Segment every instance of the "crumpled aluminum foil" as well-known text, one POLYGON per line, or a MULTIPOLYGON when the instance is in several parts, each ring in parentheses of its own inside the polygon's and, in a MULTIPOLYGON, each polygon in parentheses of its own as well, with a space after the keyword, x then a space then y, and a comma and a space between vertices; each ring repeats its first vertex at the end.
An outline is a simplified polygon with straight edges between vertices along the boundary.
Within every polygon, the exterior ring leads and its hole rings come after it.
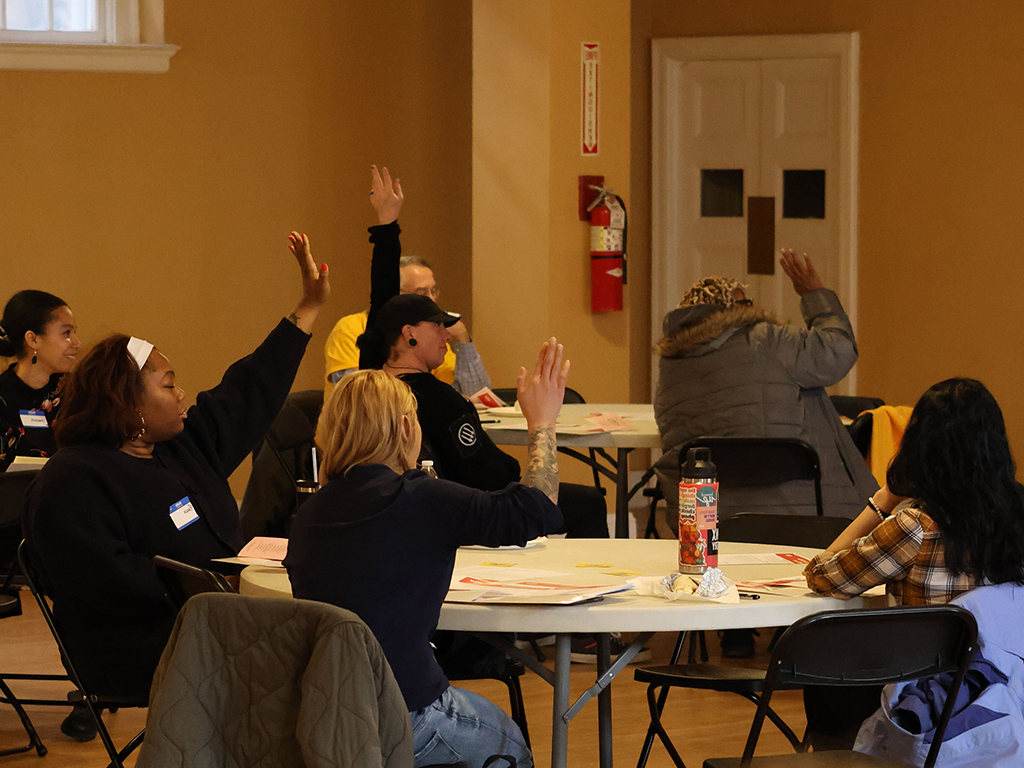
POLYGON ((705 598, 715 598, 724 594, 728 589, 728 585, 721 570, 717 568, 708 568, 704 573, 700 581, 694 590, 695 579, 689 575, 677 572, 667 575, 661 582, 661 587, 670 592, 683 592, 705 598))

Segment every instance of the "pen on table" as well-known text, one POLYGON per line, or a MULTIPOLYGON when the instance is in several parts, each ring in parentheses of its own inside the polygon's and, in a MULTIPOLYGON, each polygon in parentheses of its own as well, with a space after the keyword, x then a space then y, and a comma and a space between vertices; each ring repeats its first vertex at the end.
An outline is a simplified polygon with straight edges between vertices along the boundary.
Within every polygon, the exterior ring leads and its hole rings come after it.
POLYGON ((496 423, 500 423, 500 419, 483 419, 479 421, 482 424, 496 423))
POLYGON ((759 594, 740 592, 738 596, 742 599, 759 600, 761 596, 759 594))

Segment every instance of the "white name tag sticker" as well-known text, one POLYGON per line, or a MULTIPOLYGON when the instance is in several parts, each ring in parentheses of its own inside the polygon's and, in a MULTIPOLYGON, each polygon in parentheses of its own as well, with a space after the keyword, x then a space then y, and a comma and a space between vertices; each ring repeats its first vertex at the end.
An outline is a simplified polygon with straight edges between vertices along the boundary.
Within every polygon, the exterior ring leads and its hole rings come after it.
POLYGON ((170 517, 172 522, 179 531, 184 529, 199 519, 199 515, 194 508, 189 498, 187 496, 170 506, 169 511, 170 517))
POLYGON ((21 410, 19 413, 22 426, 29 428, 48 428, 45 412, 40 410, 21 410))

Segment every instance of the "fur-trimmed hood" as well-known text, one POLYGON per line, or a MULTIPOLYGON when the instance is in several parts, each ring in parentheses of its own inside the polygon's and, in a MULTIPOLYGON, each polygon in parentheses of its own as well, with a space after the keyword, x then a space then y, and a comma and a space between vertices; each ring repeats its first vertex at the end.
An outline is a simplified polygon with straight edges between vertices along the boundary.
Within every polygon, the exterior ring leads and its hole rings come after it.
POLYGON ((692 305, 678 308, 668 313, 663 322, 663 336, 655 348, 655 353, 663 357, 676 357, 686 355, 698 347, 714 340, 731 330, 736 330, 765 322, 776 325, 781 324, 774 314, 758 308, 747 306, 724 307, 719 305, 692 305))

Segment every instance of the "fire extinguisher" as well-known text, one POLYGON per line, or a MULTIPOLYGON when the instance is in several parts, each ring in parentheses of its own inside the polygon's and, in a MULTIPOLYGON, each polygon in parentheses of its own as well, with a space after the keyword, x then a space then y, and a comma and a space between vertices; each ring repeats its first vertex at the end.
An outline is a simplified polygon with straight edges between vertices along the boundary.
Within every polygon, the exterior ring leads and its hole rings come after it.
POLYGON ((588 208, 590 212, 591 230, 591 303, 593 312, 619 311, 623 309, 623 286, 626 282, 626 247, 627 217, 623 200, 608 188, 592 186, 599 194, 588 208))

